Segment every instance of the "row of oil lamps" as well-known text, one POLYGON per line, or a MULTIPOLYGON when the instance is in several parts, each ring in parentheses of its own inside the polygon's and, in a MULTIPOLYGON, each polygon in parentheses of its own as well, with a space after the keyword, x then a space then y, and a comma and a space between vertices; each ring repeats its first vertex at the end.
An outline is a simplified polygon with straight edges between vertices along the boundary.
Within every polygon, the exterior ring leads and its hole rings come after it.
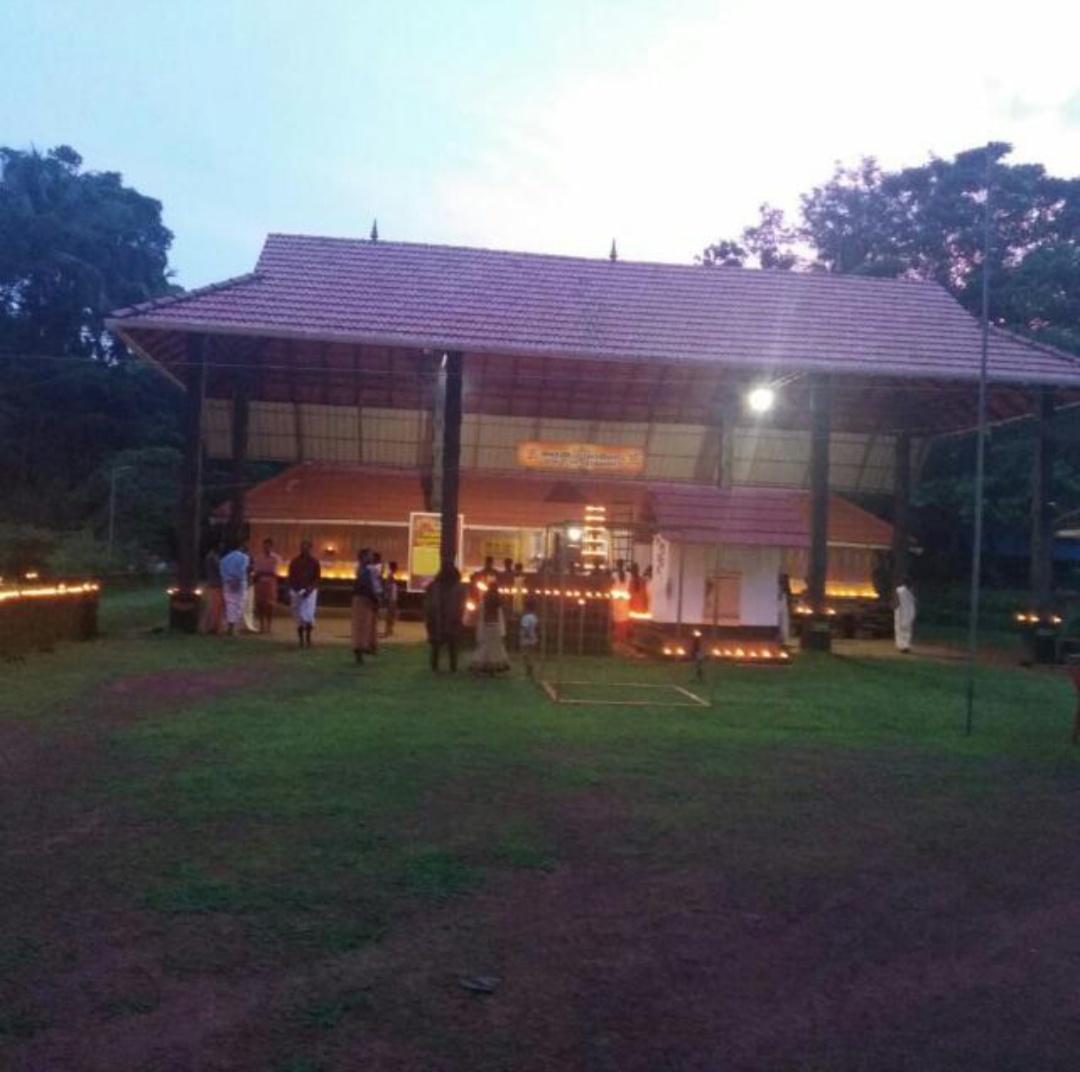
POLYGON ((1014 616, 1014 620, 1017 624, 1036 625, 1043 623, 1055 626, 1061 625, 1063 621, 1062 617, 1056 614, 1041 615, 1034 612, 1017 612, 1014 616))
POLYGON ((98 592, 101 588, 97 582, 83 582, 74 584, 62 583, 32 587, 13 588, 6 590, 0 589, 0 602, 4 602, 25 599, 64 598, 98 592))
MULTIPOLYGON (((702 649, 703 655, 716 659, 745 660, 771 662, 784 662, 790 660, 790 655, 785 649, 759 648, 761 649, 737 647, 715 647, 702 649)), ((674 658, 686 658, 690 653, 690 649, 680 645, 665 645, 662 649, 662 653, 665 657, 674 658)))

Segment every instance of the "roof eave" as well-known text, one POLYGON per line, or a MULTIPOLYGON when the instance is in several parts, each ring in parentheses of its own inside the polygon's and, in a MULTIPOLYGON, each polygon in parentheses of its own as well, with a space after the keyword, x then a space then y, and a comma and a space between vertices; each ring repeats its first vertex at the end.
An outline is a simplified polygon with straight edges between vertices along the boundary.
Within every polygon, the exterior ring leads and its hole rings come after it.
MULTIPOLYGON (((236 337, 257 337, 294 341, 323 342, 429 351, 454 351, 489 355, 554 358, 590 358, 628 364, 668 363, 673 364, 706 363, 720 367, 756 371, 763 367, 780 367, 803 372, 823 371, 838 375, 848 374, 861 378, 875 378, 864 369, 839 371, 826 357, 816 361, 769 358, 751 363, 718 358, 703 362, 696 359, 657 354, 629 354, 625 352, 532 344, 493 344, 465 338, 438 340, 422 336, 384 335, 316 329, 270 327, 249 323, 223 324, 219 321, 162 319, 140 314, 129 318, 108 318, 105 323, 144 355, 146 351, 134 343, 129 332, 138 329, 236 337)), ((1080 366, 1079 362, 1072 379, 1029 373, 1018 375, 991 374, 990 385, 1017 388, 1039 386, 1080 389, 1080 366)), ((936 375, 927 370, 906 370, 893 367, 886 373, 890 379, 927 380, 943 383, 978 384, 978 376, 936 375)), ((158 367, 162 366, 146 355, 158 367)))

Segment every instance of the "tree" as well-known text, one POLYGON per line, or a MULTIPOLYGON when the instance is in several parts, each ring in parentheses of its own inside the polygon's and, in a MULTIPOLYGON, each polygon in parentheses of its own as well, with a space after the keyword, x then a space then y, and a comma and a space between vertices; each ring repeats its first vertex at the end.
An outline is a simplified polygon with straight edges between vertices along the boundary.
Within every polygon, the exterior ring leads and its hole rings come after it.
POLYGON ((720 240, 704 249, 698 260, 707 267, 743 267, 751 264, 764 269, 788 270, 801 265, 801 258, 796 248, 798 232, 787 225, 783 211, 764 202, 759 208, 758 223, 744 228, 738 240, 720 240))
MULTIPOLYGON (((952 160, 934 157, 919 165, 887 172, 870 156, 853 167, 837 167, 829 180, 802 196, 798 224, 788 225, 778 211, 762 205, 759 223, 742 231, 739 242, 721 241, 707 247, 698 261, 707 265, 779 267, 933 281, 943 286, 974 314, 980 313, 986 195, 989 186, 992 242, 989 260, 991 317, 998 326, 1080 354, 1080 179, 1050 176, 1040 164, 1009 164, 1011 145, 997 142, 957 154, 952 160)), ((923 536, 932 543, 935 533, 952 544, 951 568, 955 568, 970 523, 972 441, 968 437, 937 446, 918 494, 924 509, 923 536)), ((988 526, 1023 543, 1029 524, 1030 429, 1023 425, 995 432, 991 445, 986 499, 988 526)), ((1080 503, 1080 468, 1073 461, 1076 452, 1061 451, 1054 475, 1059 511, 1080 503)), ((1071 410, 1059 417, 1059 437, 1080 438, 1071 410)))
POLYGON ((933 156, 924 164, 887 173, 869 156, 853 167, 837 167, 831 179, 801 197, 799 224, 789 226, 780 211, 766 204, 759 211, 759 223, 743 230, 739 241, 719 241, 705 248, 698 261, 710 265, 816 269, 830 272, 928 280, 941 284, 974 313, 978 311, 981 291, 985 195, 990 185, 993 242, 989 265, 992 281, 992 318, 1004 327, 1080 351, 1080 178, 1066 179, 1050 176, 1041 164, 1009 164, 1010 144, 997 142, 957 154, 951 161, 933 156))
POLYGON ((0 353, 71 355, 116 359, 125 355, 117 341, 104 329, 103 320, 109 311, 170 292, 168 253, 173 236, 161 221, 161 204, 124 185, 116 172, 83 172, 81 156, 65 145, 44 153, 0 147, 0 353))
POLYGON ((82 171, 82 160, 71 147, 62 146, 45 153, 0 147, 0 521, 67 529, 101 524, 100 473, 109 469, 111 456, 139 447, 173 449, 177 443, 177 393, 154 372, 129 359, 125 347, 103 327, 109 311, 171 292, 168 253, 173 237, 162 221, 160 203, 124 185, 119 173, 82 171))

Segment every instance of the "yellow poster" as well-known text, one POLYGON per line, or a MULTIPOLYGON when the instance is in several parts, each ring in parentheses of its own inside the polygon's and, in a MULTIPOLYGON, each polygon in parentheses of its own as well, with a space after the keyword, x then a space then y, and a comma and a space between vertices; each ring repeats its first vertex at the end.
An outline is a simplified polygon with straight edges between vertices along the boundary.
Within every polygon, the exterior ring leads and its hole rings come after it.
MULTIPOLYGON (((437 513, 415 512, 410 514, 409 537, 408 591, 419 592, 425 590, 439 571, 441 559, 441 515, 437 513)), ((459 559, 462 539, 462 518, 459 514, 459 532, 458 537, 459 559)))
POLYGON ((642 448, 553 441, 526 441, 519 443, 517 450, 517 462, 520 467, 548 471, 603 473, 617 475, 636 475, 642 473, 645 467, 645 453, 642 448))

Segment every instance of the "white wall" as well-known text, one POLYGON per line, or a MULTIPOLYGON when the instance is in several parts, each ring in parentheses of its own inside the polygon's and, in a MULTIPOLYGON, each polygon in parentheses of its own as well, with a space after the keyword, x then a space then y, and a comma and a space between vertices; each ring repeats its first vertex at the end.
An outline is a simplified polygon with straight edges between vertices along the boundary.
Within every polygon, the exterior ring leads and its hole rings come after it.
POLYGON ((658 536, 654 541, 653 554, 654 577, 651 592, 651 607, 654 620, 671 624, 679 619, 679 574, 682 567, 682 621, 689 623, 710 623, 704 606, 706 578, 715 572, 736 573, 741 576, 740 609, 740 624, 747 626, 773 626, 777 624, 777 581, 781 568, 781 550, 773 547, 724 546, 719 549, 705 545, 679 545, 658 536))

